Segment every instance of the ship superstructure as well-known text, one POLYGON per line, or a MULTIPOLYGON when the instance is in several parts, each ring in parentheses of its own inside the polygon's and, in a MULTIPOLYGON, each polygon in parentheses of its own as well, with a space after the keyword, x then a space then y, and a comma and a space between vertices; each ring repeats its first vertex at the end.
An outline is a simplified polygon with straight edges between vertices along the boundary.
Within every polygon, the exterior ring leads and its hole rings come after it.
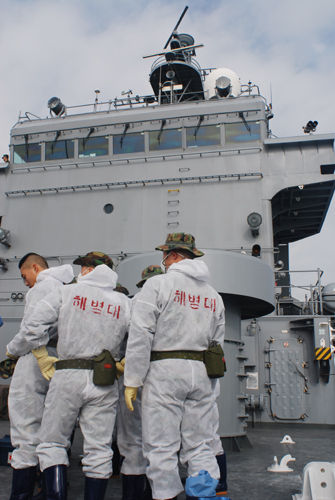
POLYGON ((11 130, 10 163, 1 169, 0 220, 4 233, 0 235, 1 249, 0 314, 4 319, 0 340, 0 352, 4 358, 6 344, 18 331, 26 292, 16 267, 21 256, 31 251, 44 255, 51 265, 70 263, 76 257, 94 249, 108 253, 117 265, 119 280, 134 295, 137 290, 135 284, 146 266, 160 263, 161 255, 153 249, 171 232, 185 231, 194 235, 211 273, 211 284, 223 297, 226 307, 226 356, 228 371, 221 383, 220 435, 235 439, 246 434, 247 419, 262 422, 288 421, 335 424, 334 389, 334 364, 331 360, 335 285, 324 291, 319 273, 308 304, 302 304, 291 297, 288 244, 320 232, 334 191, 334 134, 318 135, 309 130, 303 136, 274 138, 269 127, 274 112, 253 83, 243 85, 232 70, 225 68, 201 69, 195 58, 198 46, 190 35, 177 33, 180 19, 164 50, 156 55, 149 77, 153 94, 142 96, 127 92, 119 99, 99 103, 99 90, 94 104, 80 107, 68 107, 58 98, 49 99, 50 118, 42 120, 27 112, 11 130), (318 358, 315 349, 323 348, 323 358, 318 358), (326 308, 322 294, 327 292, 326 308))

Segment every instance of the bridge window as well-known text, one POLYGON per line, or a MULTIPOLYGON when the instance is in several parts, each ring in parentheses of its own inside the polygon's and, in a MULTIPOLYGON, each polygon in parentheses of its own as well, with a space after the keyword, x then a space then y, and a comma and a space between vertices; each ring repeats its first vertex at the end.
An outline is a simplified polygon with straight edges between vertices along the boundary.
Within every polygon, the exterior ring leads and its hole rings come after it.
POLYGON ((335 172, 335 164, 325 164, 320 166, 320 170, 322 175, 327 175, 334 174, 335 172))
POLYGON ((215 145, 220 145, 221 141, 220 129, 220 125, 216 125, 202 126, 198 126, 190 127, 186 128, 186 135, 187 147, 190 148, 215 145))
POLYGON ((48 160, 52 160, 65 159, 74 158, 74 140, 58 140, 60 141, 46 142, 45 159, 48 160))
POLYGON ((149 132, 149 151, 157 151, 161 150, 182 148, 182 138, 181 129, 166 129, 162 128, 164 129, 149 132))
POLYGON ((103 156, 109 154, 108 141, 108 136, 102 136, 100 137, 91 137, 79 139, 79 158, 92 157, 103 156))
POLYGON ((245 123, 241 122, 242 123, 227 123, 225 126, 226 144, 237 144, 245 142, 256 141, 260 141, 260 122, 249 122, 245 123))
POLYGON ((113 136, 113 154, 119 154, 143 152, 145 149, 144 132, 140 133, 129 133, 131 134, 126 133, 121 135, 117 135, 113 136))
POLYGON ((33 143, 29 144, 15 145, 14 148, 14 163, 16 164, 33 162, 37 162, 41 161, 41 143, 33 143))

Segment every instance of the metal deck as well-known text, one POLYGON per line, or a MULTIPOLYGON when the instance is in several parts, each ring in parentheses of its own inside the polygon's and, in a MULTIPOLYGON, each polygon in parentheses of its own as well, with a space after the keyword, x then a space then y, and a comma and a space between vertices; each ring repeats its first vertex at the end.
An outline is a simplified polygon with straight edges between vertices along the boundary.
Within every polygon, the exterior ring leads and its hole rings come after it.
MULTIPOLYGON (((240 453, 226 449, 228 468, 228 495, 233 500, 291 500, 293 494, 301 493, 304 466, 313 461, 320 461, 331 462, 335 461, 335 428, 328 428, 324 426, 312 427, 305 425, 296 425, 292 426, 278 424, 274 426, 260 429, 249 429, 247 435, 253 448, 245 447, 240 453), (279 461, 285 454, 291 454, 296 460, 288 463, 293 472, 275 473, 267 471, 267 467, 272 466, 275 454, 279 461), (280 444, 281 439, 288 433, 296 444, 280 444)), ((84 477, 79 464, 82 451, 82 436, 77 428, 73 446, 70 466, 68 472, 68 478, 70 485, 68 492, 68 500, 82 500, 84 489, 84 477)), ((6 466, 0 466, 0 500, 8 500, 11 489, 11 468, 6 466)), ((120 500, 122 495, 121 478, 116 479, 110 479, 105 500, 120 500)), ((0 438, 9 433, 9 421, 0 421, 0 438)), ((185 493, 178 495, 178 500, 185 500, 185 493)))

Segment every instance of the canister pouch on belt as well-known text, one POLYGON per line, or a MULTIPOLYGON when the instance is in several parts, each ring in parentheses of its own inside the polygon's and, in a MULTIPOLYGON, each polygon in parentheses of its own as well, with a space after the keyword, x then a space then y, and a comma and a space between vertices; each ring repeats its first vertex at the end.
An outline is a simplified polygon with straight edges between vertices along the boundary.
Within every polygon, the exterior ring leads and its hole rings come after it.
POLYGON ((116 377, 116 364, 114 359, 111 354, 109 350, 104 350, 100 355, 95 357, 92 359, 93 367, 93 383, 98 386, 102 386, 111 385, 115 383, 116 377))
POLYGON ((204 361, 209 378, 219 378, 223 377, 226 370, 226 365, 223 351, 221 345, 217 344, 216 346, 211 344, 209 348, 204 351, 204 361))

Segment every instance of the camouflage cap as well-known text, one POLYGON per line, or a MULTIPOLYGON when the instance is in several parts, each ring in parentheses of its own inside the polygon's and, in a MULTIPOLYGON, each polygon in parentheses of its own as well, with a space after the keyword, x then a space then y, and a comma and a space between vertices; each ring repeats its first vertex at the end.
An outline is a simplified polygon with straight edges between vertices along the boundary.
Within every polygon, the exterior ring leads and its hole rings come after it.
POLYGON ((142 271, 142 278, 136 285, 138 288, 142 288, 146 280, 154 276, 161 275, 159 274, 164 274, 160 266, 156 265, 150 265, 142 271))
POLYGON ((104 264, 113 269, 113 264, 114 266, 112 259, 105 254, 101 252, 89 252, 84 256, 80 256, 72 262, 74 263, 72 264, 77 264, 82 266, 95 267, 99 265, 104 264))
POLYGON ((13 375, 16 364, 18 360, 19 359, 7 358, 5 360, 0 362, 0 378, 7 379, 11 377, 13 375))
POLYGON ((118 282, 114 290, 115 291, 116 291, 120 293, 122 293, 128 296, 129 294, 129 290, 125 287, 119 283, 118 282))
POLYGON ((191 234, 187 233, 170 233, 167 237, 165 244, 159 246, 154 249, 164 251, 169 251, 179 249, 184 249, 189 251, 194 254, 195 257, 200 257, 205 254, 199 250, 195 246, 195 239, 191 234))

